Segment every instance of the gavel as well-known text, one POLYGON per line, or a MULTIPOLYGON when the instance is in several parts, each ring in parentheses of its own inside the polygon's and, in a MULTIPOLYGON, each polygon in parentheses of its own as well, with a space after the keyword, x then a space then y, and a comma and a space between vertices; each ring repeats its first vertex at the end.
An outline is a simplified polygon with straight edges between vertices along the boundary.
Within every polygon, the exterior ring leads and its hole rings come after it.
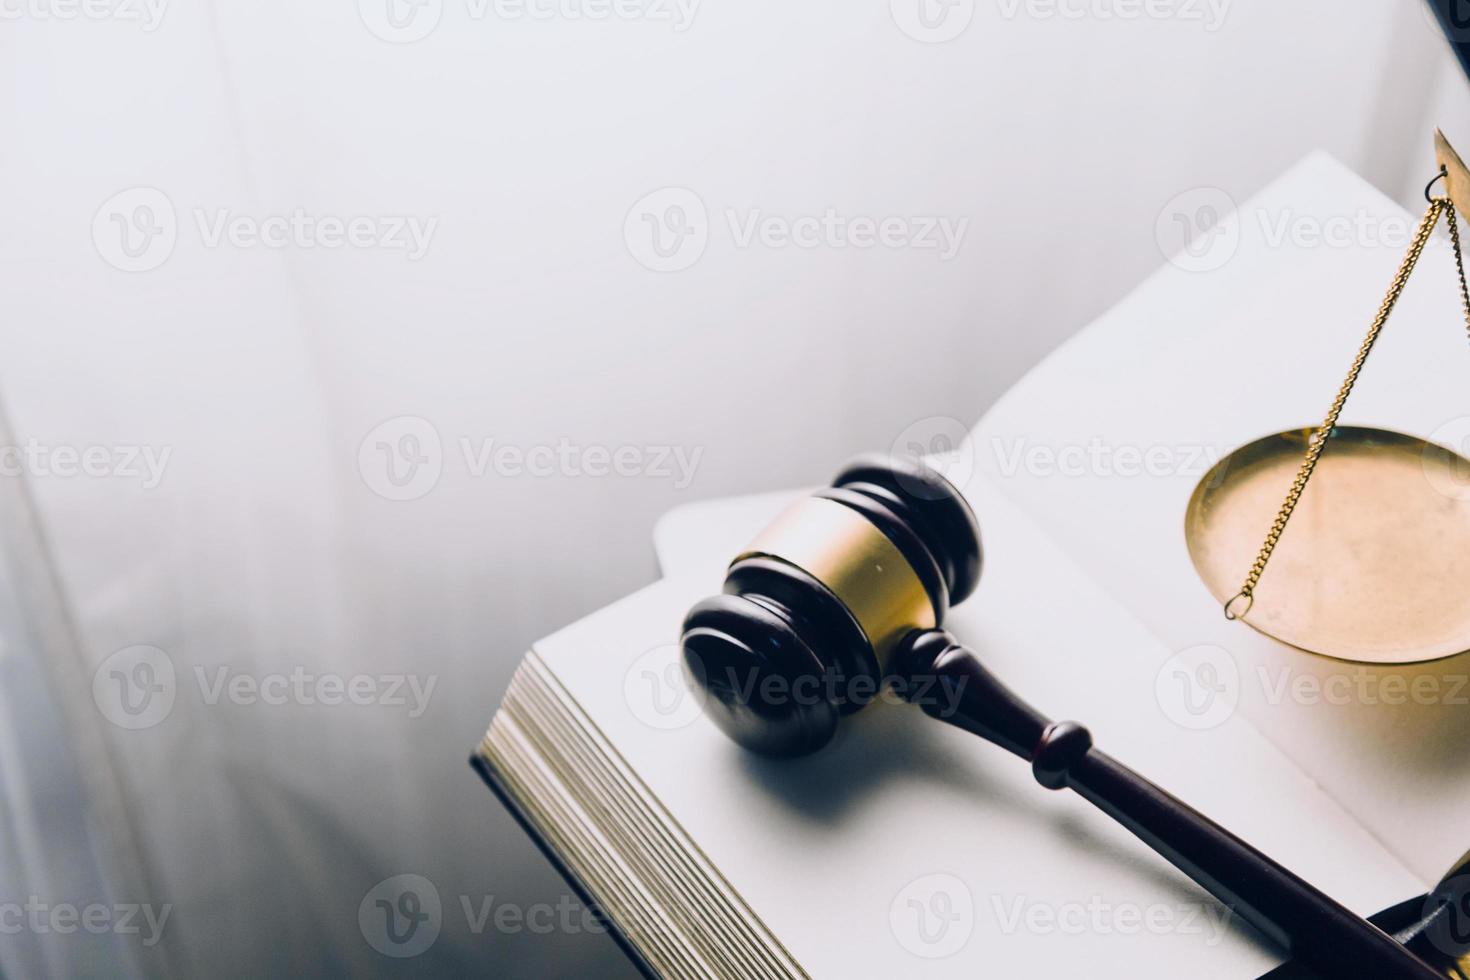
POLYGON ((1049 719, 1011 692, 984 666, 981 657, 941 628, 949 607, 971 595, 981 579, 982 551, 979 525, 966 500, 940 473, 916 459, 868 456, 851 461, 832 482, 781 514, 728 568, 723 593, 698 602, 684 619, 681 646, 686 677, 705 692, 705 712, 735 742, 763 756, 790 757, 813 753, 831 740, 842 717, 862 708, 886 685, 933 717, 964 729, 1030 762, 1036 780, 1050 790, 1070 788, 1115 820, 1308 968, 1324 977, 1427 978, 1443 976, 1384 932, 1239 838, 1097 748, 1085 726, 1049 719))

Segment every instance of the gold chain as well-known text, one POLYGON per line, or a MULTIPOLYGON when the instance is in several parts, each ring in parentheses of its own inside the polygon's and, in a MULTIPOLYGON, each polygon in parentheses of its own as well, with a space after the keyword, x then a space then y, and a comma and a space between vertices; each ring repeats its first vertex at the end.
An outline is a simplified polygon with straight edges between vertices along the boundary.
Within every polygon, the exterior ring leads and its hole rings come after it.
POLYGON ((1463 312, 1470 332, 1470 288, 1467 284, 1454 205, 1447 197, 1432 198, 1407 252, 1361 346, 1322 424, 1312 434, 1301 466, 1253 564, 1239 592, 1224 605, 1226 619, 1234 620, 1247 614, 1253 605, 1255 589, 1312 475, 1363 368, 1403 290, 1441 214, 1446 214, 1458 273, 1463 312), (1243 600, 1243 608, 1235 608, 1243 600))
POLYGON ((1453 246, 1453 252, 1457 269, 1462 302, 1462 308, 1467 324, 1467 331, 1470 331, 1470 286, 1468 286, 1461 248, 1456 209, 1448 199, 1443 199, 1443 206, 1446 213, 1448 226, 1453 246))

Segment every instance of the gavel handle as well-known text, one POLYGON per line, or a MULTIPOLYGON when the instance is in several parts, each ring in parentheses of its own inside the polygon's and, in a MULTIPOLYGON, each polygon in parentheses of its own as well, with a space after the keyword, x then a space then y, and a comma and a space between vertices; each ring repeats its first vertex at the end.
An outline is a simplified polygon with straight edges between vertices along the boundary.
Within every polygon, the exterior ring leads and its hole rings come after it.
POLYGON ((1031 762, 1036 780, 1049 789, 1070 788, 1112 817, 1244 919, 1323 977, 1439 978, 1443 977, 1389 936, 1259 851, 1132 770, 1094 747, 1088 730, 1071 722, 1053 723, 1008 690, 982 664, 978 656, 941 629, 910 635, 895 656, 894 666, 903 682, 902 693, 932 716, 982 737, 1031 762))

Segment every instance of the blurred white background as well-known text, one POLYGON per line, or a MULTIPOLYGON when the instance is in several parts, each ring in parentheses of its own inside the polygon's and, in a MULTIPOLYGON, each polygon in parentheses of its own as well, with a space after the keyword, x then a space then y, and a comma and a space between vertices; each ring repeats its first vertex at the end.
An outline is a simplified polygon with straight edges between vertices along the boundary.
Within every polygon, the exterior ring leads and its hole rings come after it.
POLYGON ((824 480, 848 454, 973 421, 1014 379, 1164 261, 1177 202, 1214 187, 1240 202, 1305 153, 1322 147, 1410 206, 1430 173, 1431 127, 1470 139, 1465 82, 1418 2, 1212 0, 867 0, 681 0, 345 0, 325 5, 256 0, 8 0, 0 5, 1 101, 0 444, 35 448, 0 480, 0 874, 5 900, 170 904, 162 941, 33 930, 0 943, 0 974, 359 974, 618 975, 629 972, 605 936, 471 928, 460 904, 555 905, 567 890, 465 765, 520 655, 533 640, 655 578, 649 532, 658 514, 683 501, 824 480), (402 872, 429 877, 445 905, 443 934, 416 960, 389 960, 363 940, 358 907, 377 881, 402 872), (295 675, 433 682, 426 704, 287 704, 208 695, 222 680, 295 675), (160 682, 173 671, 173 705, 141 719, 105 707, 113 681, 160 682), (65 475, 67 454, 95 448, 91 474, 65 475))

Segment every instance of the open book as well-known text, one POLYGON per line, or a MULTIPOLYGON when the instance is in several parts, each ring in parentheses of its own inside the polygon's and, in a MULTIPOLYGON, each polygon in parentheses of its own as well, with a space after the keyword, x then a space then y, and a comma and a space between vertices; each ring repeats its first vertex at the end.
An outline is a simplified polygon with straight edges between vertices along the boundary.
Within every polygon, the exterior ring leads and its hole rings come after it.
MULTIPOLYGON (((1308 656, 1228 621, 1192 570, 1182 533, 1186 501, 1212 462, 1251 439, 1318 421, 1396 266, 1415 220, 1327 157, 1313 155, 1222 222, 1211 262, 1173 262, 1034 370, 985 416, 945 469, 978 514, 987 555, 981 585, 946 624, 1012 688, 1050 715, 1086 723, 1100 746, 1365 916, 1427 891, 1470 845, 1462 814, 1470 803, 1470 666, 1463 657, 1412 668, 1367 668, 1308 656)), ((910 707, 880 702, 844 720, 834 744, 812 757, 782 762, 751 757, 709 724, 679 676, 677 629, 690 604, 720 589, 724 565, 799 491, 685 506, 667 516, 656 535, 666 579, 535 644, 476 755, 493 784, 605 914, 643 967, 662 976, 1133 977, 1175 974, 1243 978, 1266 974, 1282 956, 1156 854, 1074 795, 1047 793, 1015 759, 910 707)), ((1470 411, 1470 368, 1449 252, 1430 247, 1343 419, 1437 439, 1470 411)))

